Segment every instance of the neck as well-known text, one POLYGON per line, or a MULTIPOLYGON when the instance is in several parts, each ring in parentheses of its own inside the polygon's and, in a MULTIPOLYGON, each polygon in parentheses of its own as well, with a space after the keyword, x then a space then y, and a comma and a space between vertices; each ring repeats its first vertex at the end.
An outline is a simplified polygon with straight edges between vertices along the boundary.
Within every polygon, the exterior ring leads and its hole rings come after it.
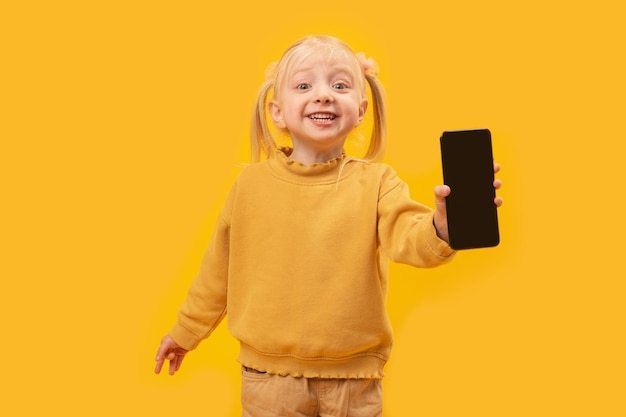
POLYGON ((305 165, 311 165, 317 163, 324 163, 340 156, 343 154, 343 142, 342 145, 331 149, 312 149, 301 146, 294 146, 293 151, 289 156, 289 159, 297 161, 305 165))

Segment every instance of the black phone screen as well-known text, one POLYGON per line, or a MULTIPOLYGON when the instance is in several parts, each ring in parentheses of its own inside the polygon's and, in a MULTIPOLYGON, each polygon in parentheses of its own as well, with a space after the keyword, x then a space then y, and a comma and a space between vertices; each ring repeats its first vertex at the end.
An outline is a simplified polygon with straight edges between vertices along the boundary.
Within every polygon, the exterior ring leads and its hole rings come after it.
POLYGON ((450 246, 456 250, 498 246, 500 239, 497 212, 497 208, 494 202, 495 192, 493 185, 494 177, 491 132, 487 129, 448 131, 442 133, 440 138, 444 184, 450 186, 451 192, 446 201, 448 227, 450 246))

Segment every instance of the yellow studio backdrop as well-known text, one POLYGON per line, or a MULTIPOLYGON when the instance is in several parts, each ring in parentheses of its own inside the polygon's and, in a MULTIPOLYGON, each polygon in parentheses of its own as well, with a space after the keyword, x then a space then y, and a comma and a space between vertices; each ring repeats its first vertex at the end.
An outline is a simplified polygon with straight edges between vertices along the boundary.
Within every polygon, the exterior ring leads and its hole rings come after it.
POLYGON ((415 199, 432 205, 432 188, 441 181, 438 139, 442 130, 481 127, 493 130, 495 159, 502 164, 504 206, 499 210, 502 242, 497 248, 461 252, 451 265, 424 271, 393 264, 388 305, 396 336, 385 380, 385 416, 626 416, 624 343, 625 295, 623 188, 625 84, 623 5, 617 1, 503 1, 387 2, 352 1, 303 4, 290 1, 257 2, 67 1, 4 2, 0 8, 0 55, 1 293, 3 409, 13 416, 52 415, 180 415, 239 416, 237 346, 223 325, 188 358, 177 376, 153 375, 154 357, 160 339, 171 326, 198 264, 224 197, 247 154, 249 115, 265 69, 294 40, 311 33, 334 34, 378 61, 389 104, 389 145, 386 159, 410 185, 415 199))

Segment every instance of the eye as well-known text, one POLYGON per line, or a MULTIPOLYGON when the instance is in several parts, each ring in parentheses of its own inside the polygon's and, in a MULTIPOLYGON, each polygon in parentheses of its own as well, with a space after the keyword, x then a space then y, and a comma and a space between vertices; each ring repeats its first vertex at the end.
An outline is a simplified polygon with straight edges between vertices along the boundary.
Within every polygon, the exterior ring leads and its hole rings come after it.
POLYGON ((305 83, 301 83, 296 86, 296 89, 301 90, 306 90, 310 88, 310 85, 305 83))
POLYGON ((337 83, 333 85, 333 88, 339 90, 343 90, 348 88, 348 86, 344 83, 337 83))

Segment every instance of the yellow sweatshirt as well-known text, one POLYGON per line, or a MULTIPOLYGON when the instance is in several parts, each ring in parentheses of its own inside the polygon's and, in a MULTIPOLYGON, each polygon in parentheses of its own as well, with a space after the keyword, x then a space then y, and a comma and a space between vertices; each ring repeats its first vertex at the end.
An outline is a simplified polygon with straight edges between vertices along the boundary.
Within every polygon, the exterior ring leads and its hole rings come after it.
POLYGON ((289 149, 283 149, 277 156, 247 167, 241 172, 227 197, 197 276, 193 282, 170 335, 177 344, 190 350, 211 333, 228 312, 229 331, 241 343, 239 362, 248 367, 275 374, 327 378, 381 378, 392 346, 392 331, 385 308, 388 278, 387 259, 420 267, 434 267, 452 259, 454 251, 435 235, 431 209, 412 200, 407 187, 387 164, 350 161, 338 175, 344 157, 308 166, 288 159, 289 149))

